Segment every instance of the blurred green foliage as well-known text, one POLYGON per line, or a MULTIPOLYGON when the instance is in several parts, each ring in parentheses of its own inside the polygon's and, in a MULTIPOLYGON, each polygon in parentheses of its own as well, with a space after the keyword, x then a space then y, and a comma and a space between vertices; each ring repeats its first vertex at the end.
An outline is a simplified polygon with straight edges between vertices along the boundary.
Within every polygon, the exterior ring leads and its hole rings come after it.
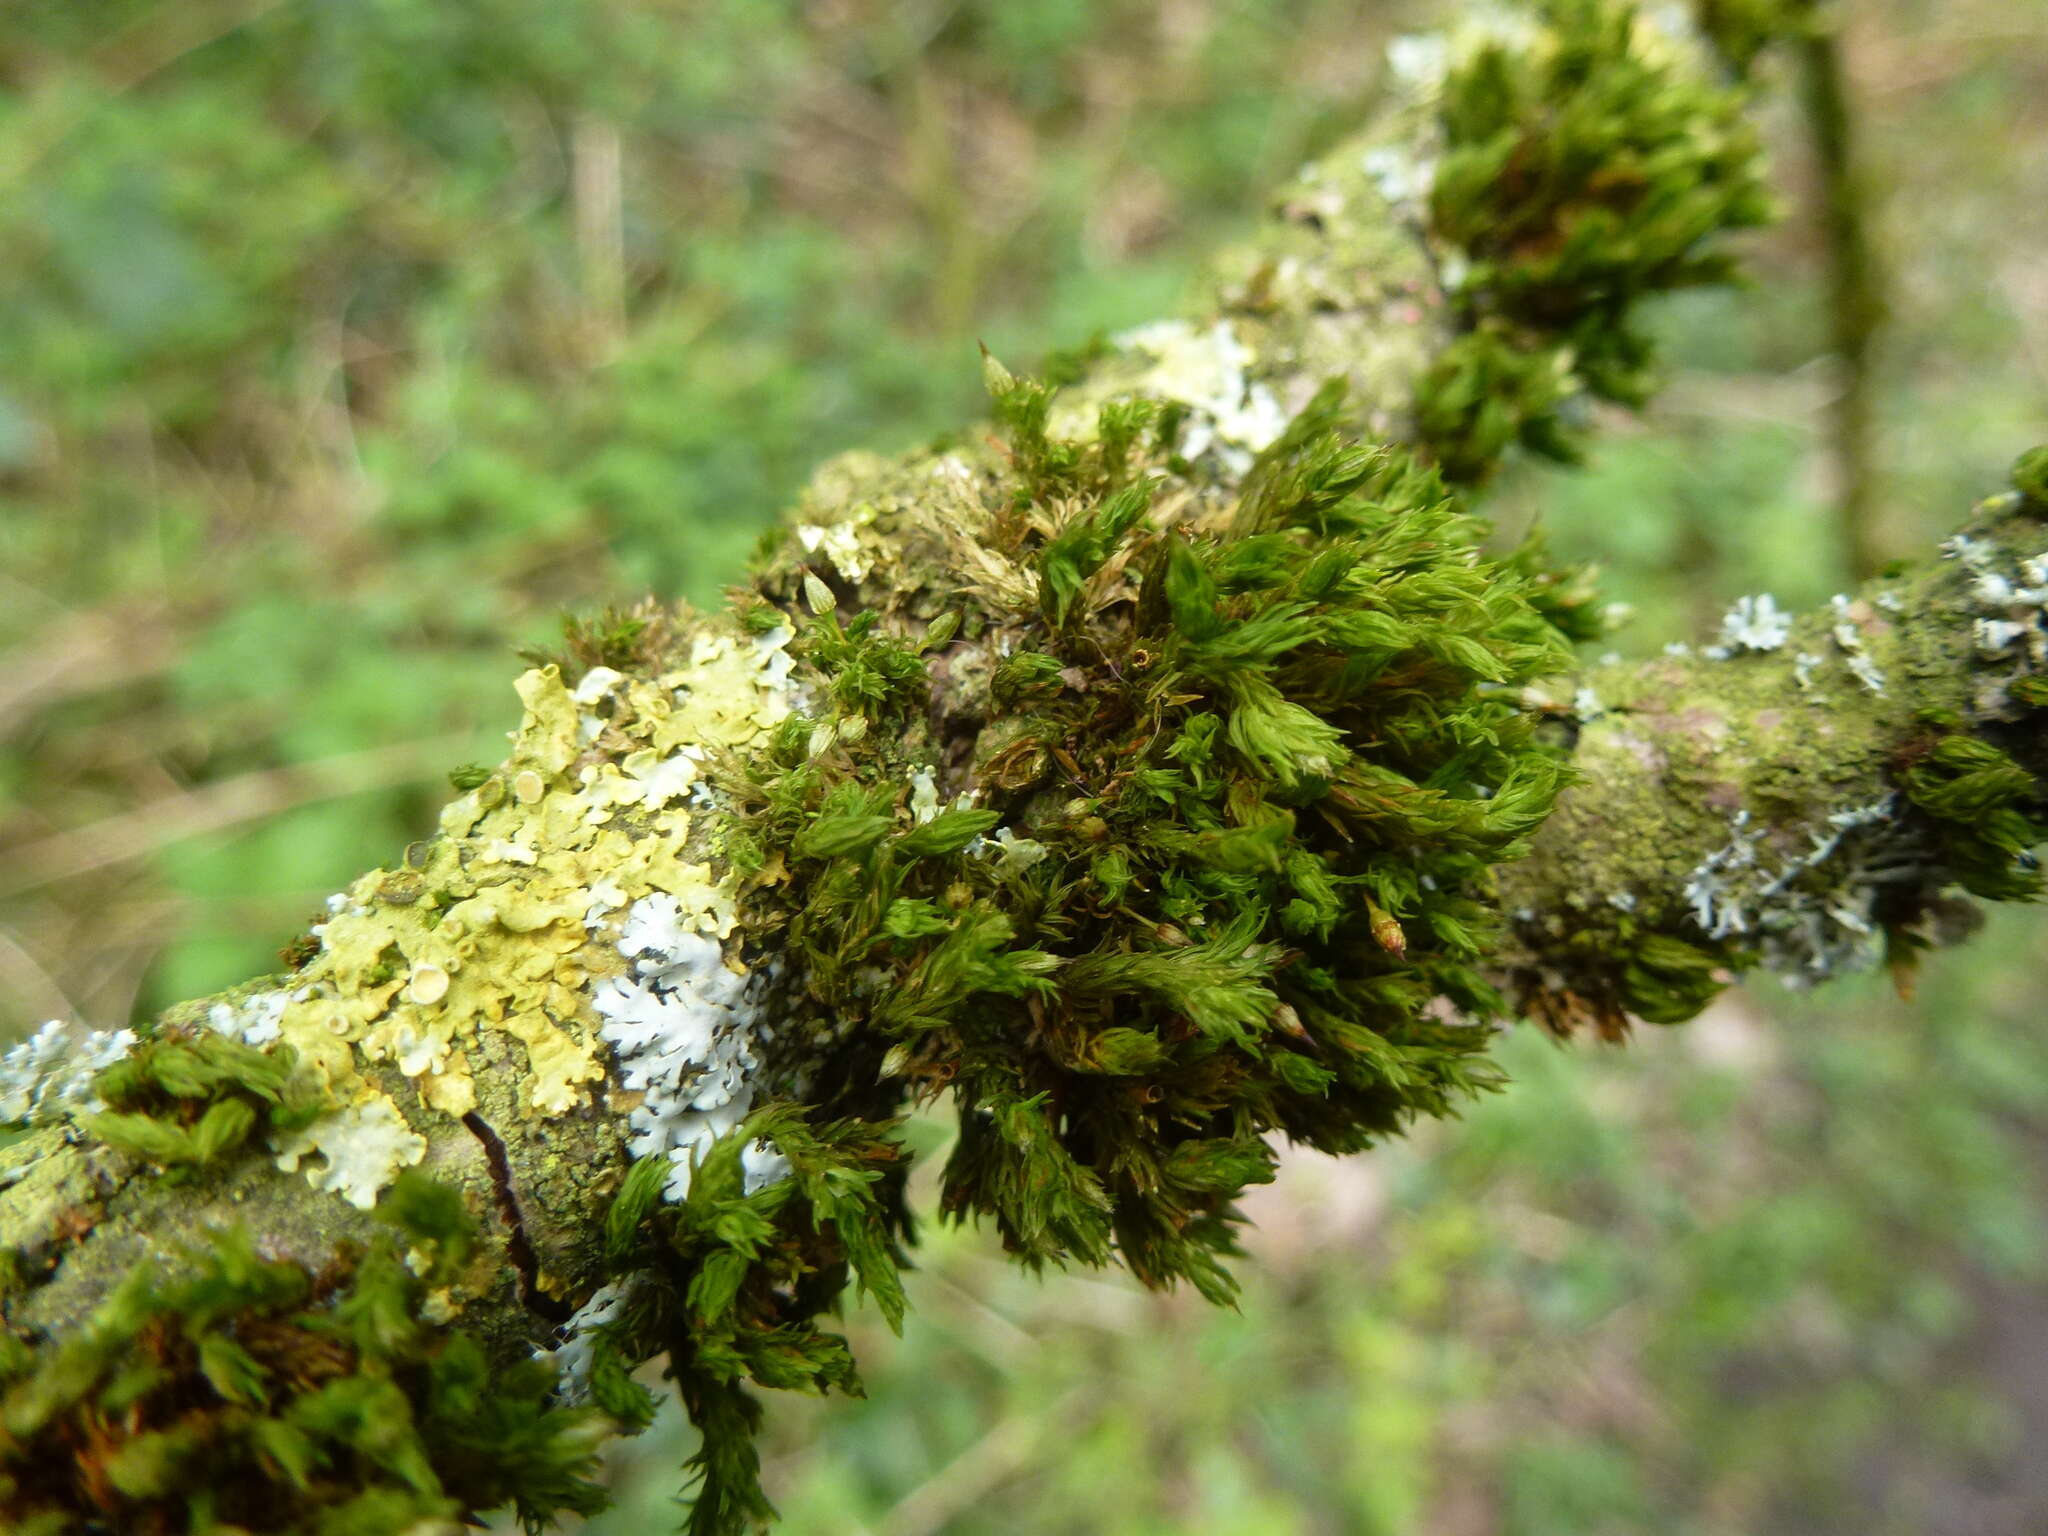
MULTIPOLYGON (((0 1032, 72 1011, 99 1025, 256 972, 327 891, 429 826, 443 769, 499 755, 515 647, 550 637, 557 613, 655 590, 709 601, 818 457, 946 431, 980 408, 974 339, 1019 360, 1170 308, 1206 248, 1255 216, 1259 189, 1363 116, 1388 34, 1447 8, 1325 0, 832 0, 828 3, 432 0, 19 0, 0 35, 0 1032)), ((904 1341, 855 1315, 870 1401, 778 1418, 767 1475, 793 1532, 1639 1533, 2030 1532, 2048 1527, 2048 1491, 2028 1449, 2048 1428, 2048 1297, 2039 1245, 2048 1090, 2039 921, 2018 913, 1969 952, 1935 960, 1915 1006, 1865 981, 1799 1000, 1763 988, 1623 1055, 1506 1041, 1517 1087, 1426 1141, 1344 1164, 1292 1163, 1266 1196, 1240 1314, 1093 1276, 1029 1282, 976 1233, 932 1233, 904 1341)), ((1878 378, 1884 542, 1916 554, 2048 432, 2048 296, 2036 212, 2048 202, 2048 6, 2041 0, 1861 0, 1842 7, 1896 288, 1878 378)), ((1584 472, 1516 471, 1491 501, 1509 535, 1541 514, 1560 556, 1605 560, 1611 595, 1638 607, 1627 649, 1695 635, 1742 591, 1814 603, 1841 585, 1821 434, 1829 391, 1811 224, 1798 217, 1757 243, 1754 291, 1687 295, 1659 320, 1675 380, 1650 417, 1607 421, 1584 472)), ((621 1509, 593 1531, 660 1529, 688 1444, 672 1425, 624 1449, 621 1509)), ((1807 171, 1785 106, 1767 124, 1795 210, 1807 171)))

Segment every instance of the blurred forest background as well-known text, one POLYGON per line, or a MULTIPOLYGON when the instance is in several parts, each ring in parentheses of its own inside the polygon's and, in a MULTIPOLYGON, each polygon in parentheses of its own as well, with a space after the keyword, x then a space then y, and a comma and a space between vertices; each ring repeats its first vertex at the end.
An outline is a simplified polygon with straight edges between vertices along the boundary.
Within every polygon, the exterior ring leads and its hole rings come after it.
MULTIPOLYGON (((429 828, 451 765, 495 756, 516 715, 513 647, 548 639, 560 613, 653 591, 710 603, 815 460, 840 447, 909 445, 977 412, 977 338, 1014 363, 1172 310, 1209 248, 1250 226, 1264 189, 1371 109, 1387 38, 1443 15, 1447 0, 550 0, 14 0, 0 38, 0 1042, 53 1015, 105 1026, 263 970, 329 891, 429 828)), ((872 1394, 864 1404, 774 1403, 769 1478, 790 1532, 1666 1536, 2020 1536, 2048 1529, 2048 1031, 2042 1028, 2048 923, 2021 911, 1927 968, 1914 1003, 1870 977, 1805 998, 1760 981, 1682 1031, 1643 1030, 1628 1052, 1506 1039, 1515 1088, 1403 1146, 1344 1163, 1296 1157, 1257 1202, 1241 1314, 1088 1274, 1029 1281, 980 1232, 931 1231, 903 1341, 862 1311, 848 1319, 872 1394)), ((1877 356, 1878 544, 1922 553, 2048 429, 2048 0, 1850 0, 1844 50, 1865 130, 1893 314, 1877 356)), ((1639 608, 1625 648, 1696 634, 1742 591, 1808 605, 1844 584, 1825 425, 1840 374, 1826 356, 1821 245, 1796 94, 1782 61, 1766 73, 1787 223, 1756 243, 1754 291, 1693 296, 1662 311, 1674 381, 1646 419, 1615 419, 1584 470, 1521 467, 1492 504, 1508 533, 1541 514, 1564 553, 1604 560, 1610 594, 1639 608)), ((666 1528, 688 1432, 672 1425, 623 1449, 607 1536, 666 1528)))

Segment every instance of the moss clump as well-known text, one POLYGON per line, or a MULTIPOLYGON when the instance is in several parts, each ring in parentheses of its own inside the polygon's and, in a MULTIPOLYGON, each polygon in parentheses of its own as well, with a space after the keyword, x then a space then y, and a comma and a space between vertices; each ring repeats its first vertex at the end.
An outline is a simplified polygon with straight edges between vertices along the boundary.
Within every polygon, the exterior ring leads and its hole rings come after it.
MULTIPOLYGON (((1184 1279, 1227 1299, 1231 1200, 1271 1168, 1264 1134, 1277 1130, 1334 1151, 1356 1148, 1487 1083, 1486 1032, 1459 1021, 1499 1006, 1475 964, 1488 930, 1486 867, 1518 852, 1563 778, 1512 703, 1517 684, 1567 664, 1565 639, 1537 608, 1538 578, 1480 555, 1481 526, 1460 511, 1428 469, 1337 435, 1337 394, 1328 391, 1262 459, 1234 505, 1193 510, 1168 473, 1142 465, 1110 419, 1087 445, 1044 435, 1045 389, 991 371, 1016 477, 990 510, 996 552, 1036 574, 1021 607, 989 599, 967 630, 1003 637, 963 803, 913 816, 901 742, 845 746, 795 722, 743 789, 752 846, 786 850, 787 948, 802 970, 800 1006, 890 1044, 886 1073, 959 1100, 962 1134, 944 1183, 950 1213, 987 1216, 1026 1262, 1120 1259, 1151 1284, 1184 1279)), ((807 648, 835 682, 836 619, 807 648)))
POLYGON ((2038 511, 2048 512, 2048 444, 2034 448, 2023 454, 2015 461, 2010 476, 2013 486, 2038 511))
POLYGON ((2033 849, 2048 836, 2048 821, 2041 815, 2041 788, 2033 774, 1992 743, 1971 735, 1951 734, 1909 749, 1898 777, 1907 801, 1936 824, 1942 859, 1956 882, 1972 894, 1990 900, 2029 900, 2040 895, 2044 881, 2033 849))
POLYGON ((898 1272, 906 1221, 900 1200, 904 1155, 891 1136, 893 1125, 850 1120, 814 1126, 802 1106, 774 1105, 758 1111, 706 1154, 682 1200, 663 1202, 672 1167, 665 1158, 646 1158, 632 1168, 607 1216, 606 1257, 620 1287, 617 1315, 589 1331, 589 1392, 596 1403, 628 1428, 645 1427, 655 1401, 629 1374, 640 1359, 666 1350, 667 1370, 703 1440, 690 1466, 697 1488, 686 1529, 695 1536, 741 1531, 774 1517, 760 1486, 754 1439, 762 1412, 745 1384, 815 1393, 861 1390, 844 1338, 817 1327, 817 1316, 834 1306, 850 1281, 873 1297, 892 1327, 900 1325, 905 1303, 898 1272), (773 1179, 749 1178, 745 1150, 762 1145, 779 1162, 773 1179))
POLYGON ((95 1077, 92 1091, 107 1109, 75 1116, 81 1127, 112 1147, 164 1167, 167 1178, 183 1180, 215 1166, 263 1135, 303 1129, 322 1113, 325 1102, 293 1081, 294 1054, 287 1045, 266 1053, 216 1034, 170 1031, 142 1045, 95 1077))
POLYGON ((511 1503, 532 1530, 559 1511, 594 1512, 604 1495, 589 1478, 603 1421, 594 1412, 551 1405, 552 1371, 534 1362, 495 1366, 474 1338, 426 1326, 421 1308, 467 1259, 473 1232, 459 1195, 409 1173, 379 1205, 395 1234, 317 1274, 261 1257, 246 1232, 212 1233, 187 1278, 165 1281, 149 1266, 139 1267, 75 1334, 34 1343, 0 1332, 0 1526, 11 1532, 266 1533, 294 1536, 378 1536, 511 1503))
POLYGON ((1539 8, 1546 28, 1533 46, 1494 43, 1479 47, 1447 74, 1438 115, 1443 145, 1430 204, 1431 233, 1458 252, 1466 268, 1450 287, 1461 330, 1424 379, 1416 406, 1419 435, 1452 482, 1480 482, 1512 441, 1556 459, 1577 457, 1570 407, 1581 393, 1636 406, 1654 387, 1653 345, 1631 316, 1646 295, 1728 279, 1734 263, 1718 236, 1767 221, 1771 208, 1761 180, 1759 148, 1741 90, 1700 78, 1670 52, 1647 45, 1635 6, 1607 0, 1551 0, 1539 8))

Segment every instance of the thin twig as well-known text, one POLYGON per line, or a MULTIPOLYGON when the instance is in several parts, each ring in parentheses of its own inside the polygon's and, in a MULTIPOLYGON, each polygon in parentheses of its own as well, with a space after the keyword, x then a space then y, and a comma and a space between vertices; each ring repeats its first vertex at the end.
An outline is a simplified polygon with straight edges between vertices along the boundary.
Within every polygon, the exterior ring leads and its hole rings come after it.
POLYGON ((1827 266, 1830 344, 1843 372, 1842 387, 1830 406, 1830 453, 1835 462, 1837 524, 1849 576, 1858 581, 1873 577, 1884 561, 1873 520, 1875 505, 1871 379, 1874 344, 1885 315, 1881 278, 1867 232, 1868 191, 1858 163, 1854 119, 1845 78, 1838 27, 1818 18, 1796 42, 1803 100, 1820 184, 1820 216, 1827 266))

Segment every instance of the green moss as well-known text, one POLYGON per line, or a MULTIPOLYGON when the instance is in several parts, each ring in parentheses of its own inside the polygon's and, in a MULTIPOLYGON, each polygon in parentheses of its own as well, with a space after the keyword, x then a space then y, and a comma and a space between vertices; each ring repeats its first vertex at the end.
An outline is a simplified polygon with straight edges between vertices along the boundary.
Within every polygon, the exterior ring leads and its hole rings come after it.
POLYGON ((1996 900, 2024 900, 2039 896, 2044 882, 2033 850, 2048 834, 2048 823, 2040 815, 2040 787, 2033 774, 1992 743, 1976 737, 1953 733, 1923 748, 1911 748, 1899 776, 1907 800, 1938 824, 1943 860, 1952 870, 1955 880, 1974 895, 1996 900))
POLYGON ((1553 458, 1575 458, 1578 438, 1569 407, 1580 392, 1635 407, 1654 387, 1653 349, 1633 313, 1645 296, 1730 278, 1734 263, 1722 236, 1766 221, 1772 209, 1761 182, 1759 149, 1742 90, 1703 80, 1673 53, 1646 45, 1636 7, 1613 0, 1550 0, 1539 8, 1546 29, 1532 46, 1489 42, 1456 63, 1444 82, 1438 116, 1443 145, 1430 201, 1431 232, 1457 253, 1464 267, 1448 288, 1462 330, 1421 381, 1417 404, 1418 432, 1449 479, 1466 484, 1484 480, 1510 441, 1553 458))
POLYGON ((510 1503, 532 1530, 560 1511, 593 1512, 604 1498, 589 1476, 603 1422, 594 1412, 552 1406, 553 1372, 536 1362, 494 1366, 473 1337, 427 1326, 421 1308, 467 1258, 473 1233, 459 1195, 407 1173, 378 1208, 395 1233, 318 1274, 262 1257, 245 1231, 210 1233, 189 1277, 164 1284, 150 1266, 138 1267, 78 1331, 0 1354, 0 1523, 10 1530, 95 1528, 371 1536, 510 1503))
POLYGON ((904 1155, 893 1137, 894 1124, 852 1120, 814 1124, 802 1105, 765 1106, 703 1156, 681 1201, 663 1201, 672 1168, 664 1157, 635 1164, 607 1213, 606 1254, 609 1269, 627 1287, 620 1314, 592 1332, 591 1396, 622 1425, 644 1427, 655 1410, 652 1398, 629 1374, 642 1358, 665 1351, 668 1375, 703 1439, 689 1469, 697 1487, 686 1529, 695 1536, 723 1536, 771 1519, 753 1441, 761 1411, 746 1385, 807 1392, 860 1392, 858 1377, 844 1339, 816 1325, 850 1282, 871 1296, 892 1326, 900 1326, 905 1303, 898 1271, 906 1225, 900 1197, 904 1155), (751 1193, 746 1191, 741 1152, 765 1137, 789 1164, 788 1174, 751 1193))
POLYGON ((107 1106, 103 1112, 77 1114, 78 1125, 108 1145, 161 1166, 172 1180, 187 1178, 218 1164, 263 1134, 291 1132, 312 1123, 326 1105, 293 1078, 294 1053, 284 1045, 267 1054, 211 1032, 166 1031, 101 1072, 93 1083, 93 1095, 107 1106))
POLYGON ((2030 450, 2019 457, 2013 465, 2010 478, 2014 488, 2037 509, 2048 511, 2048 444, 2030 450))
MULTIPOLYGON (((1036 575, 1030 607, 986 606, 983 625, 1007 638, 968 786, 982 804, 912 821, 902 741, 767 756, 744 787, 745 838, 785 849, 786 948, 803 969, 799 1009, 866 1026, 889 1050, 888 1070, 921 1092, 953 1092, 964 1130, 944 1182, 948 1211, 991 1218, 1017 1256, 1032 1263, 1119 1258, 1153 1284, 1188 1278, 1217 1300, 1229 1296, 1230 1201, 1270 1163, 1261 1137, 1274 1129, 1334 1150, 1358 1147, 1487 1083, 1484 1031, 1446 1022, 1424 1007, 1438 997, 1477 1015, 1499 1004, 1475 964, 1491 920, 1483 896, 1487 864, 1515 854, 1563 777, 1509 701, 1514 685, 1567 663, 1564 635, 1533 606, 1535 557, 1504 567, 1480 557, 1482 530, 1407 456, 1343 440, 1340 399, 1327 391, 1261 461, 1234 505, 1177 522, 1153 515, 1162 470, 1094 456, 1113 423, 1082 444, 1047 435, 1050 390, 991 368, 1017 479, 989 508, 998 552, 1036 575)), ((812 623, 805 654, 827 659, 836 635, 826 618, 812 623)))

